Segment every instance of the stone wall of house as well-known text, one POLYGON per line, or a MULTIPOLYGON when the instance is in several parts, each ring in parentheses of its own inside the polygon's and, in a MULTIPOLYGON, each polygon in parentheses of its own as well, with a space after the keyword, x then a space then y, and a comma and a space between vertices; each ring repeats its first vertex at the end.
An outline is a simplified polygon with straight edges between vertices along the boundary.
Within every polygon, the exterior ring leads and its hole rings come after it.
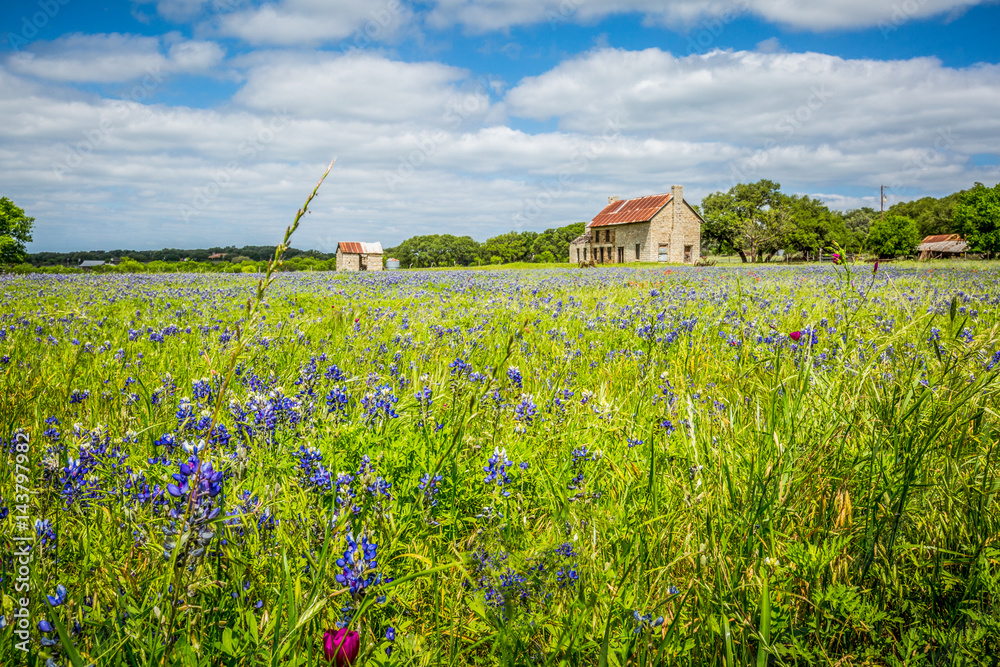
POLYGON ((648 255, 644 254, 643 261, 658 262, 660 244, 668 244, 668 262, 673 263, 695 263, 700 256, 701 221, 693 210, 683 199, 683 187, 674 185, 671 190, 674 196, 666 206, 654 216, 650 223, 650 239, 648 255))
MULTIPOLYGON (((649 252, 649 244, 650 223, 646 222, 636 223, 612 226, 614 230, 612 234, 613 244, 613 261, 617 263, 617 248, 623 248, 623 258, 625 263, 640 261, 655 261, 655 258, 651 260, 645 258, 649 252), (636 256, 636 244, 639 244, 640 254, 638 260, 636 256)), ((655 247, 653 253, 655 254, 655 247)))
POLYGON ((336 270, 340 271, 344 270, 349 271, 360 271, 360 254, 343 253, 339 248, 336 255, 336 270))
POLYGON ((370 254, 365 256, 367 257, 366 263, 368 271, 383 271, 383 255, 379 254, 370 254))

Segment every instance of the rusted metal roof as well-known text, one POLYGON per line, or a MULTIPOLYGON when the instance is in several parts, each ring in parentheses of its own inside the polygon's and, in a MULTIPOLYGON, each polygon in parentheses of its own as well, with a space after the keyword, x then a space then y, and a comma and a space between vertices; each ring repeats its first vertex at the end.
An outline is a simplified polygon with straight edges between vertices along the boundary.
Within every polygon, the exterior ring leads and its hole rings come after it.
POLYGON ((625 200, 619 200, 609 203, 592 221, 588 227, 598 227, 621 224, 650 221, 672 198, 671 193, 666 193, 625 200))
POLYGON ((572 241, 571 240, 571 244, 588 244, 591 242, 592 236, 589 232, 585 232, 585 233, 581 235, 572 241))
POLYGON ((339 250, 345 254, 383 254, 383 250, 381 246, 380 242, 371 243, 355 242, 339 242, 339 250))
POLYGON ((931 235, 924 238, 922 242, 923 244, 944 242, 945 241, 954 241, 963 240, 959 234, 942 234, 938 235, 931 235))
MULTIPOLYGON (((967 242, 963 239, 957 239, 940 241, 936 242, 925 242, 920 245, 918 249, 921 253, 927 252, 936 253, 954 254, 967 252, 968 246, 967 242)), ((944 235, 940 235, 937 237, 927 237, 930 238, 937 238, 944 235)))

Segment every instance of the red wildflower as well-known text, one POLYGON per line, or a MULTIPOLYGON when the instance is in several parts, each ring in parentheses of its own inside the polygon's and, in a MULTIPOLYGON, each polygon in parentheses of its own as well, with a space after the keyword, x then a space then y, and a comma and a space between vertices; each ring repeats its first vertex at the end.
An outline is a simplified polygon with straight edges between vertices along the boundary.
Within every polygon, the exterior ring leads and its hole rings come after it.
POLYGON ((354 663, 358 656, 360 648, 360 639, 357 632, 340 629, 335 631, 331 630, 326 632, 324 636, 324 652, 327 660, 335 662, 336 667, 348 667, 354 663))
POLYGON ((789 336, 793 341, 798 342, 803 334, 799 331, 794 331, 789 334, 789 336))

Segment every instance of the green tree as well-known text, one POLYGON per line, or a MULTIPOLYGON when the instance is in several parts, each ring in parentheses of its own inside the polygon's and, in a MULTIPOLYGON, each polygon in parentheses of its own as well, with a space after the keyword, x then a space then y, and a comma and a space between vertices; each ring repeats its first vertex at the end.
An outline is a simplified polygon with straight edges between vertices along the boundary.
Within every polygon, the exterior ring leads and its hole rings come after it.
POLYGON ((848 233, 851 235, 853 244, 862 245, 867 237, 873 220, 879 217, 879 213, 870 207, 862 207, 862 208, 850 210, 842 214, 842 221, 848 233))
POLYGON ((784 244, 789 227, 787 197, 780 192, 780 184, 766 179, 754 183, 734 185, 727 193, 717 192, 704 197, 701 205, 704 221, 703 232, 708 240, 717 242, 724 252, 736 251, 743 261, 760 261, 766 254, 768 259, 784 244))
POLYGON ((34 218, 26 215, 23 209, 15 205, 13 201, 3 196, 0 200, 0 263, 11 264, 23 262, 26 257, 25 244, 31 241, 34 218))
POLYGON ((544 261, 539 258, 548 253, 553 257, 555 261, 564 262, 568 256, 569 243, 582 234, 583 234, 586 222, 577 222, 563 227, 547 229, 536 237, 533 243, 531 252, 535 257, 535 261, 544 261))
POLYGON ((802 252, 818 252, 836 243, 845 248, 849 248, 853 239, 847 230, 841 217, 833 212, 820 200, 801 195, 789 197, 787 201, 790 219, 785 241, 790 248, 802 252))
POLYGON ((481 253, 484 258, 500 257, 503 263, 507 263, 523 261, 530 261, 532 245, 538 234, 534 232, 517 232, 513 231, 488 239, 482 246, 481 253))
POLYGON ((914 201, 896 203, 888 209, 887 213, 897 214, 912 218, 915 222, 921 238, 932 235, 957 233, 958 229, 953 219, 953 211, 961 193, 955 193, 939 199, 931 197, 925 197, 914 201))
POLYGON ((881 257, 892 257, 912 254, 921 240, 915 221, 907 217, 893 214, 886 215, 884 219, 877 219, 872 222, 866 242, 867 249, 881 257))
POLYGON ((977 182, 972 189, 960 193, 954 212, 954 219, 959 231, 967 240, 971 251, 983 253, 992 258, 996 253, 1000 253, 1000 183, 991 188, 977 182))

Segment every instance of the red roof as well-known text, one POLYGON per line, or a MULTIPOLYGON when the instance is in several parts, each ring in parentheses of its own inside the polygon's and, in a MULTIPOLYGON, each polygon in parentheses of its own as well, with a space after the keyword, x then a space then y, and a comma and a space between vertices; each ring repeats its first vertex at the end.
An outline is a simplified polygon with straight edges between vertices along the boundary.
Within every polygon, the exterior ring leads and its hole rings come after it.
POLYGON ((938 243, 948 241, 954 241, 965 240, 958 234, 942 234, 938 235, 934 235, 928 236, 923 239, 922 243, 938 243))
POLYGON ((588 227, 596 227, 649 221, 669 202, 672 197, 670 193, 647 196, 628 200, 620 200, 609 203, 592 221, 588 227))
POLYGON ((380 242, 371 243, 353 242, 339 242, 339 248, 342 253, 349 254, 382 254, 383 252, 380 242))

